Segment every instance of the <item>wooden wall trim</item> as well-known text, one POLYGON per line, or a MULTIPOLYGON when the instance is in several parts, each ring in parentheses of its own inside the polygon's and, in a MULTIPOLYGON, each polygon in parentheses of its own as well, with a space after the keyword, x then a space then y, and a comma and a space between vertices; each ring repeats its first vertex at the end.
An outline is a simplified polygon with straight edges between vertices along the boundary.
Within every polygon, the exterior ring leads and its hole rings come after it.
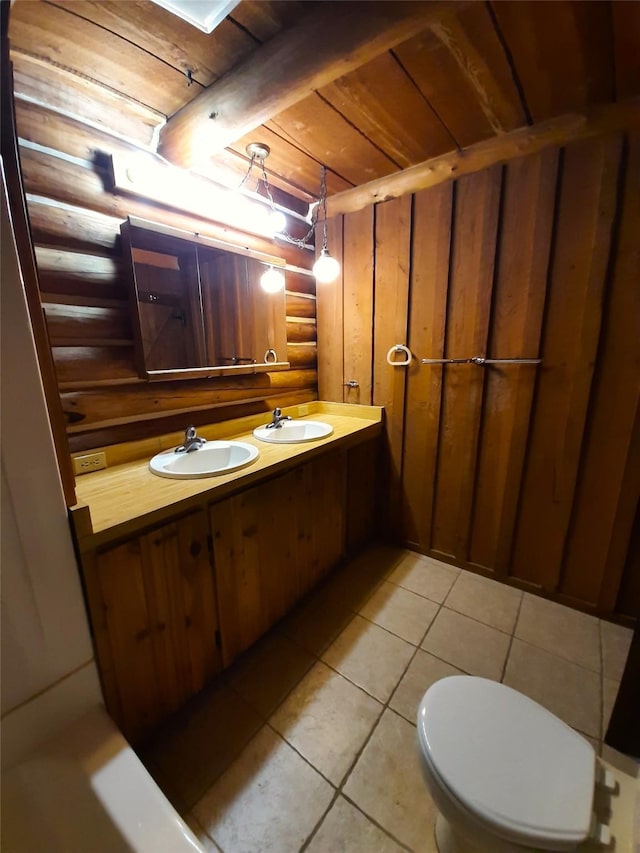
POLYGON ((15 127, 15 116, 12 91, 13 79, 8 47, 6 22, 4 18, 8 4, 3 4, 1 73, 2 77, 2 158, 6 167, 7 190, 18 252, 40 368, 45 396, 49 413, 56 454, 66 503, 69 507, 76 503, 75 488, 75 477, 72 468, 61 403, 58 394, 56 377, 51 350, 40 299, 38 276, 28 218, 15 127))
POLYGON ((640 126, 640 98, 633 98, 626 101, 598 106, 579 114, 569 114, 491 138, 463 149, 430 159, 410 168, 331 196, 327 201, 327 215, 331 217, 360 210, 370 205, 440 184, 445 181, 478 171, 499 162, 504 162, 540 151, 550 146, 561 146, 575 140, 584 139, 605 133, 640 126))

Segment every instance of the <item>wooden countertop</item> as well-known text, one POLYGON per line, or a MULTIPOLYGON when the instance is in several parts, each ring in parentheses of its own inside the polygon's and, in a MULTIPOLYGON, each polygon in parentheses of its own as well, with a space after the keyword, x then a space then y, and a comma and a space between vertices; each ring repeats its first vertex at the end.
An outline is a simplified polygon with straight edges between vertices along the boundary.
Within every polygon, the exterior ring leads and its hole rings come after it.
POLYGON ((333 433, 325 438, 306 443, 278 445, 259 441, 252 434, 254 428, 269 421, 264 414, 199 428, 198 433, 209 440, 224 438, 239 440, 252 444, 259 449, 259 457, 247 467, 227 474, 198 479, 169 479, 152 474, 148 467, 149 460, 155 453, 181 443, 182 435, 167 437, 173 440, 149 450, 150 442, 140 443, 145 457, 109 466, 105 469, 78 477, 76 488, 78 504, 69 510, 81 551, 89 549, 152 524, 166 520, 194 507, 218 500, 306 461, 330 449, 352 445, 373 437, 381 431, 382 408, 333 403, 313 402, 284 409, 285 413, 297 418, 322 421, 332 425, 333 433))

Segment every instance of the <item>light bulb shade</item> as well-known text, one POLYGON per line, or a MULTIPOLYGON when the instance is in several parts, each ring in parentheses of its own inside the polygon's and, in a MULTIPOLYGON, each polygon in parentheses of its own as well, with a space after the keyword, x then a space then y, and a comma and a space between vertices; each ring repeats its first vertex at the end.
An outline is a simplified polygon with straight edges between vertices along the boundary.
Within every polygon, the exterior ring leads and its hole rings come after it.
POLYGON ((340 265, 338 261, 329 254, 328 250, 322 249, 320 255, 313 266, 312 271, 318 283, 332 283, 338 276, 340 272, 340 265))
POLYGON ((260 279, 261 287, 268 293, 276 293, 282 290, 285 284, 285 277, 283 272, 270 266, 262 275, 260 279))

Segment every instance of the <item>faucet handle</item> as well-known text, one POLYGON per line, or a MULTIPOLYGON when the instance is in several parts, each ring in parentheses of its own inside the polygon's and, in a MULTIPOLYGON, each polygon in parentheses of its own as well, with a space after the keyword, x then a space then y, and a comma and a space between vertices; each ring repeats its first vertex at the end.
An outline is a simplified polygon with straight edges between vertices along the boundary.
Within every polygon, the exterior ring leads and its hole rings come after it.
POLYGON ((196 430, 195 426, 191 425, 186 428, 185 433, 185 438, 188 440, 193 440, 196 436, 196 430))
POLYGON ((280 418, 282 415, 282 410, 280 407, 276 407, 274 410, 273 414, 274 418, 280 418))

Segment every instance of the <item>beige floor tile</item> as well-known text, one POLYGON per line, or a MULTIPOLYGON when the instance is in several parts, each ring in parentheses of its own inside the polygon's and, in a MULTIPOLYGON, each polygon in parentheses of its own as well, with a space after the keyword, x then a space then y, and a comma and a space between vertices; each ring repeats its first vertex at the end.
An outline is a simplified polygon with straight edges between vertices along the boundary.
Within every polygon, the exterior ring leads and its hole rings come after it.
POLYGON ((284 636, 271 635, 263 642, 259 643, 257 648, 251 652, 235 667, 230 679, 230 686, 238 692, 248 704, 266 719, 274 710, 314 663, 316 658, 284 636))
POLYGON ((402 848, 341 795, 333 805, 307 849, 308 853, 401 853, 402 848))
POLYGON ((456 568, 419 554, 408 552, 398 565, 388 576, 386 580, 439 603, 443 602, 450 590, 460 571, 456 568))
POLYGON ((601 737, 604 738, 615 702, 620 684, 619 682, 605 677, 603 680, 603 708, 602 731, 601 737))
POLYGON ((402 549, 389 546, 376 545, 359 555, 348 563, 345 567, 333 573, 328 580, 327 586, 331 588, 356 611, 362 606, 375 590, 394 569, 407 552, 402 549))
POLYGON ((167 797, 182 810, 191 807, 194 803, 237 756, 262 725, 262 719, 234 691, 226 687, 206 690, 170 721, 170 725, 160 731, 156 740, 144 753, 143 761, 149 761, 150 771, 167 797))
POLYGON ((247 746, 241 755, 192 810, 196 818, 217 844, 228 853, 255 853, 260 850, 275 853, 297 853, 327 809, 335 789, 270 728, 265 726, 247 746))
POLYGON ((278 631, 292 640, 312 655, 319 656, 347 625, 353 616, 353 610, 350 602, 336 595, 335 588, 323 588, 307 599, 279 624, 278 631))
POLYGON ((438 610, 439 605, 404 588, 385 581, 373 594, 360 610, 361 615, 414 645, 419 645, 438 610))
POLYGON ((183 818, 200 843, 206 853, 221 853, 220 849, 205 832, 205 831, 193 814, 187 813, 183 818))
POLYGON ((419 762, 415 727, 393 712, 387 709, 344 786, 344 793, 396 839, 414 851, 431 853, 436 851, 434 832, 436 810, 424 783, 419 762))
POLYGON ((602 640, 603 675, 607 678, 617 681, 621 680, 633 633, 631 629, 616 624, 601 620, 600 624, 602 640))
POLYGON ((503 632, 443 607, 428 632, 421 646, 424 650, 470 674, 497 680, 501 678, 511 638, 503 632))
POLYGON ((599 619, 525 592, 515 632, 515 636, 522 640, 579 665, 597 672, 601 671, 599 625, 599 619))
POLYGON ((349 624, 321 657, 324 661, 351 681, 382 702, 386 702, 395 688, 415 650, 413 646, 359 616, 354 616, 349 624))
POLYGON ((381 704, 323 663, 318 662, 270 719, 270 724, 319 771, 335 785, 339 786, 371 731, 382 710, 381 704))
POLYGON ((418 706, 427 689, 435 682, 446 676, 463 674, 459 669, 419 649, 406 671, 388 705, 415 725, 418 706))
POLYGON ((597 739, 600 735, 601 701, 600 675, 524 642, 514 639, 506 669, 504 683, 525 694, 545 707, 569 725, 597 739))
POLYGON ((519 590, 493 580, 465 571, 461 571, 445 601, 446 607, 508 633, 512 633, 514 628, 523 593, 519 590))

